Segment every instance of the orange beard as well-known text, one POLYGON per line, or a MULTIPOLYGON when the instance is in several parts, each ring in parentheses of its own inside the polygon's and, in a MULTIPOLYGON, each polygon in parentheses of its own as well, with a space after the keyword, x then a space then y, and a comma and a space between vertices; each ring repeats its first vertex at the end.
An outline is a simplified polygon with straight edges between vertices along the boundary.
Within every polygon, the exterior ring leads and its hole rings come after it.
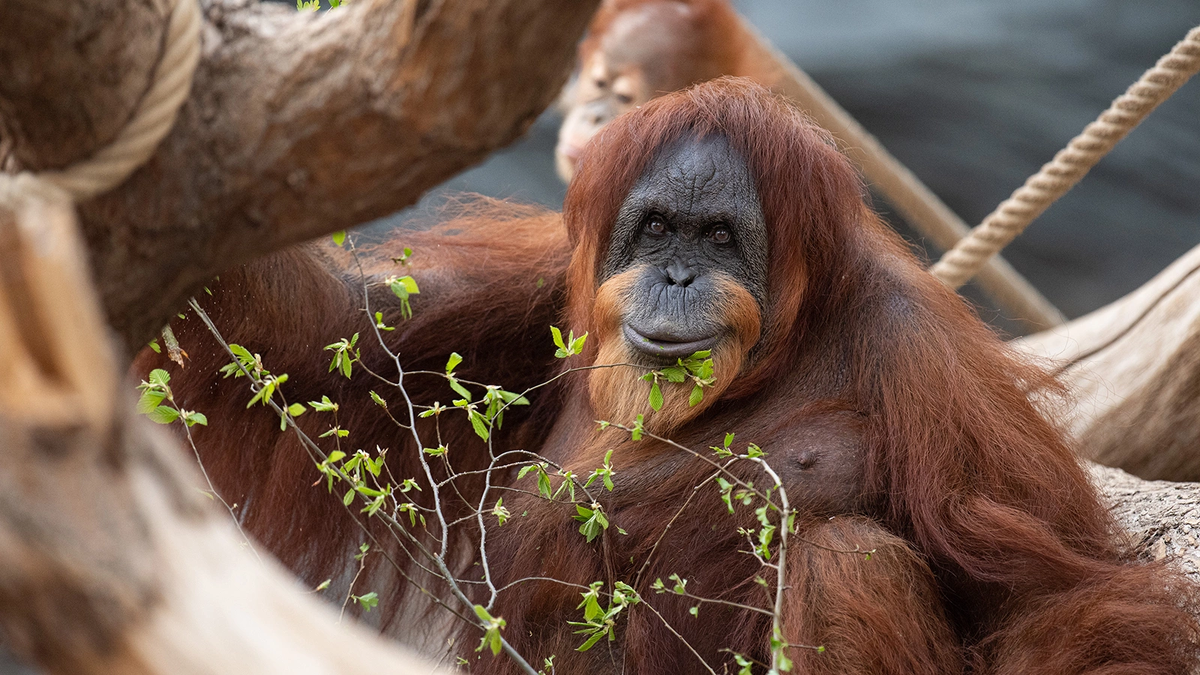
MULTIPOLYGON (((659 435, 669 434, 713 404, 728 387, 741 370, 750 349, 760 338, 761 318, 757 303, 747 290, 724 273, 717 273, 716 286, 721 296, 719 321, 728 330, 712 349, 714 384, 704 387, 702 400, 695 406, 688 405, 694 383, 690 378, 683 383, 672 383, 660 377, 659 382, 664 402, 660 410, 654 412, 649 403, 650 383, 641 378, 655 367, 636 368, 627 366, 616 366, 592 370, 589 380, 589 392, 592 405, 599 419, 615 423, 631 425, 639 414, 643 414, 645 429, 659 435)), ((646 363, 645 357, 630 346, 623 336, 624 308, 629 302, 629 293, 643 268, 636 267, 606 281, 598 290, 593 315, 598 351, 594 365, 646 363)))

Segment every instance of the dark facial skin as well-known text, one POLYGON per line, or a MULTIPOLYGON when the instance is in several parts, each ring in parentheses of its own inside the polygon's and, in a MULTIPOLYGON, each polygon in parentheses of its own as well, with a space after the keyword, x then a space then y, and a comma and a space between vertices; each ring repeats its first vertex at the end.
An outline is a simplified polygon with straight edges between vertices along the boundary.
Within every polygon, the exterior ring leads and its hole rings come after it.
POLYGON ((749 168, 721 135, 701 138, 687 136, 664 148, 639 179, 622 204, 612 234, 612 243, 603 270, 604 280, 637 266, 645 266, 633 287, 625 310, 623 332, 630 344, 649 357, 669 362, 713 346, 730 331, 722 320, 722 296, 713 276, 720 271, 748 290, 763 312, 766 304, 767 280, 767 238, 765 221, 749 168))

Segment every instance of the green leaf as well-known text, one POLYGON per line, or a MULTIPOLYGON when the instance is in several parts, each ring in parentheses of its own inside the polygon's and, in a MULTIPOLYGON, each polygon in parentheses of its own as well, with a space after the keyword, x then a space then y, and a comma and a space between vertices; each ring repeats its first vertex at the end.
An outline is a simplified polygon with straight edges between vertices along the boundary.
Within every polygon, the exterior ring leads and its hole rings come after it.
POLYGON ((388 406, 386 401, 382 398, 375 392, 372 389, 369 393, 371 398, 375 403, 381 407, 386 409, 388 406))
POLYGON ((382 312, 376 310, 375 315, 375 324, 377 328, 383 331, 394 331, 396 328, 388 326, 384 323, 382 312))
POLYGON ((550 327, 554 344, 560 349, 565 351, 566 349, 560 329, 554 326, 550 327))
POLYGON ((327 396, 322 396, 321 401, 309 401, 308 404, 313 410, 324 412, 332 411, 336 411, 338 408, 337 404, 333 403, 327 396))
POLYGON ((547 499, 552 499, 552 491, 549 476, 542 467, 538 466, 538 489, 540 494, 547 499))
POLYGON ((702 388, 697 384, 692 390, 689 396, 689 406, 693 407, 699 404, 703 398, 703 393, 702 388))
MULTIPOLYGON (((346 232, 343 230, 336 232, 332 233, 331 237, 334 244, 339 247, 342 247, 345 241, 346 236, 346 232)), ((298 1, 298 9, 300 8, 298 1)))
POLYGON ((166 406, 158 406, 147 414, 148 418, 152 421, 159 424, 170 424, 179 418, 179 413, 176 409, 166 406))
POLYGON ((485 441, 488 440, 489 434, 489 430, 487 427, 482 415, 472 410, 468 410, 468 416, 474 431, 479 437, 485 441))
POLYGON ((418 285, 414 278, 406 275, 401 277, 397 280, 405 289, 410 294, 418 294, 420 293, 418 285))
POLYGON ((158 344, 156 339, 152 339, 148 344, 151 350, 157 353, 161 353, 161 348, 158 344))
POLYGON ((503 506, 503 499, 501 496, 492 511, 493 515, 497 517, 499 526, 503 526, 511 515, 511 514, 507 508, 503 506))
POLYGON ((580 353, 588 336, 588 333, 584 333, 583 335, 572 340, 569 349, 573 353, 580 353))
POLYGON ((148 376, 148 381, 151 385, 164 386, 168 384, 170 380, 170 375, 165 369, 153 369, 148 376))
POLYGON ((661 372, 671 383, 681 383, 685 381, 687 376, 687 372, 685 368, 678 366, 670 366, 672 367, 663 368, 661 372))
POLYGON ((353 502, 354 496, 354 489, 352 488, 346 492, 344 496, 342 501, 345 506, 349 506, 353 502))
POLYGON ((587 639, 581 646, 577 648, 577 651, 586 651, 596 644, 601 639, 607 635, 607 630, 600 630, 587 639))
POLYGON ((604 616, 604 611, 599 604, 598 599, 598 591, 604 582, 594 582, 589 591, 580 593, 584 600, 576 607, 584 609, 584 615, 585 621, 593 622, 604 616))
POLYGON ((451 388, 468 402, 471 402, 472 398, 471 394, 457 379, 452 376, 448 376, 448 381, 451 388))
POLYGON ((662 408, 664 403, 663 396, 659 385, 656 380, 652 385, 649 395, 649 404, 653 410, 658 411, 662 408))
POLYGON ((189 411, 184 417, 184 421, 189 427, 198 424, 206 427, 208 423, 206 416, 201 413, 193 411, 189 411))
POLYGON ((476 651, 482 651, 486 646, 490 649, 494 655, 498 655, 502 648, 502 643, 500 635, 500 630, 506 625, 506 621, 502 618, 498 617, 492 617, 482 605, 475 605, 474 609, 477 616, 483 623, 483 627, 485 631, 484 637, 476 651))
POLYGON ((503 390, 499 390, 498 393, 501 398, 509 405, 529 405, 529 400, 525 397, 516 393, 503 390))
POLYGON ((307 408, 302 404, 297 402, 289 405, 287 409, 289 414, 293 417, 297 417, 305 413, 307 408))
POLYGON ((595 509, 590 509, 576 504, 577 514, 573 518, 582 523, 579 529, 589 543, 599 536, 610 525, 607 519, 597 504, 595 509))
POLYGON ((460 364, 463 359, 457 352, 452 352, 447 362, 445 372, 448 374, 452 373, 456 366, 460 364))
POLYGON ((165 392, 150 389, 146 389, 141 395, 136 407, 138 413, 143 414, 149 414, 153 411, 165 400, 166 396, 165 392))
POLYGON ((378 605, 378 597, 377 593, 372 591, 360 596, 355 596, 355 598, 367 613, 368 612, 378 605))

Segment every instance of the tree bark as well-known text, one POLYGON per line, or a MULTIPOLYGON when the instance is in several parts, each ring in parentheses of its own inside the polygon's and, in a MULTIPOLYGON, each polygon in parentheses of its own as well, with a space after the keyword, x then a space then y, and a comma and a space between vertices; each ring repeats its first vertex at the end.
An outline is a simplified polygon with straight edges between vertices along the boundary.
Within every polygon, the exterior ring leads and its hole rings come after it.
POLYGON ((1200 583, 1200 484, 1159 481, 1145 481, 1118 469, 1091 463, 1090 467, 1094 482, 1108 502, 1118 524, 1129 536, 1131 544, 1146 558, 1157 560, 1165 559, 1177 566, 1193 581, 1200 583))
POLYGON ((1057 416, 1076 439, 1082 455, 1105 465, 1118 467, 1143 478, 1182 481, 1200 481, 1200 301, 1200 247, 1196 247, 1132 294, 1065 325, 1013 342, 1016 347, 1041 358, 1062 371, 1062 378, 1070 391, 1072 405, 1057 416))
MULTIPOLYGON (((119 188, 80 206, 80 214, 105 315, 130 353, 150 338, 190 295, 223 270, 294 243, 369 221, 414 203, 424 191, 520 136, 554 97, 569 74, 575 45, 599 0, 497 0, 421 1, 363 0, 326 13, 310 13, 240 0, 204 0, 203 56, 189 97, 173 130, 152 159, 119 188)), ((161 47, 165 14, 162 0, 126 0, 98 5, 88 0, 7 0, 0 22, 0 149, 8 148, 7 165, 33 170, 62 167, 100 148, 128 118, 150 79, 146 66, 161 47)))

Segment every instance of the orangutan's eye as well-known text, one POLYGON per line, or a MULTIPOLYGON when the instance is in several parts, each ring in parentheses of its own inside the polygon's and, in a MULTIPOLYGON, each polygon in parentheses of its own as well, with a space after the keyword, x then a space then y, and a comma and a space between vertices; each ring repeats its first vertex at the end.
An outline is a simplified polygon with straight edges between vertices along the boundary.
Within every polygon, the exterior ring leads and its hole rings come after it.
POLYGON ((707 237, 716 244, 728 244, 732 239, 732 234, 730 228, 724 225, 719 225, 711 229, 707 237))
POLYGON ((664 236, 667 232, 668 228, 661 216, 655 215, 651 215, 646 222, 645 229, 650 235, 657 237, 664 236))

